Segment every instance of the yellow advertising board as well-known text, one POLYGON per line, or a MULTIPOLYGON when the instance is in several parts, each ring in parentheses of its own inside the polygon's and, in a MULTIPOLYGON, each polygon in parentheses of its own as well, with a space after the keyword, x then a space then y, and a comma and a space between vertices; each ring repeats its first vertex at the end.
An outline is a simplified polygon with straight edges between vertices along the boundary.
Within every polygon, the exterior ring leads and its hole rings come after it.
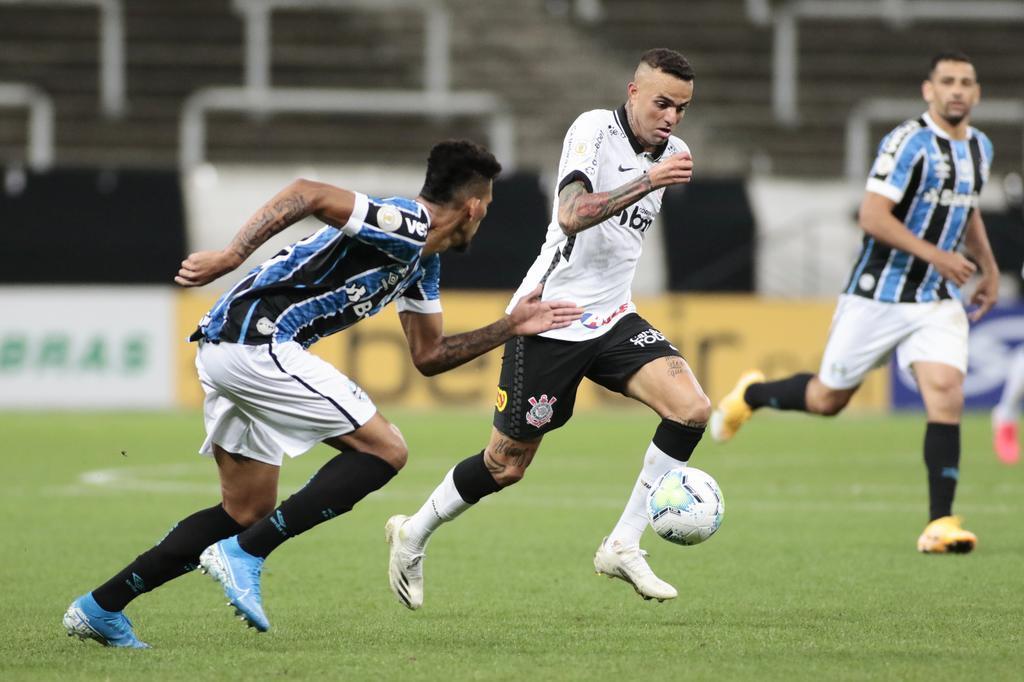
MULTIPOLYGON (((636 301, 639 312, 678 346, 713 402, 723 395, 742 371, 759 366, 771 378, 780 378, 798 371, 817 372, 835 301, 805 301, 773 300, 741 295, 667 295, 636 301)), ((495 403, 502 352, 500 348, 449 372, 430 378, 421 376, 413 366, 394 306, 314 345, 312 351, 356 381, 378 404, 408 407, 487 406, 495 403)), ((443 294, 445 334, 453 334, 478 328, 500 318, 509 297, 509 292, 460 292, 443 294)), ((181 343, 177 359, 177 396, 182 407, 199 407, 203 396, 195 375, 194 345, 181 343)), ((179 338, 185 338, 216 299, 211 296, 182 291, 178 307, 179 338)), ((874 371, 850 407, 881 410, 889 407, 888 373, 874 371)), ((585 381, 576 401, 577 410, 631 403, 626 399, 585 381)))

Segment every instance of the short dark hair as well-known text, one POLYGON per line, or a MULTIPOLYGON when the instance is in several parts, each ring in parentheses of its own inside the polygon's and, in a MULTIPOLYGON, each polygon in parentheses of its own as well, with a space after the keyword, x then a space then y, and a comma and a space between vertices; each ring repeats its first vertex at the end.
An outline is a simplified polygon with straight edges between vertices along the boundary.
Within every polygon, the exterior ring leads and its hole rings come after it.
POLYGON ((640 62, 685 81, 693 81, 695 76, 693 68, 682 54, 667 48, 655 48, 647 51, 640 57, 640 62))
POLYGON ((973 65, 973 62, 967 54, 958 50, 945 50, 936 54, 931 61, 928 76, 930 79, 938 64, 943 61, 951 61, 968 63, 973 65))
POLYGON ((442 204, 450 202, 459 191, 475 183, 492 180, 501 172, 501 165, 486 148, 468 140, 446 140, 437 144, 431 149, 427 163, 426 177, 420 196, 434 203, 442 204))

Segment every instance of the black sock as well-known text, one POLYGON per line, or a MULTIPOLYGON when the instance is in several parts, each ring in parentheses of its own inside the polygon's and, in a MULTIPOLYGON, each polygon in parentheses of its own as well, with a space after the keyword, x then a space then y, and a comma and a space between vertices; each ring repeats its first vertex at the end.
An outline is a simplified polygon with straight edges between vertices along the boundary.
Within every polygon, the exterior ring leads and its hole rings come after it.
POLYGON ((300 534, 323 522, 345 513, 368 494, 384 486, 397 472, 393 466, 375 455, 349 450, 337 455, 323 466, 305 486, 282 503, 275 511, 240 534, 238 539, 240 547, 250 554, 264 558, 289 538, 300 534))
POLYGON ((926 428, 924 443, 924 457, 928 473, 930 512, 930 520, 951 515, 953 500, 959 475, 960 443, 960 424, 945 424, 929 422, 926 428))
POLYGON ((467 458, 457 464, 452 471, 453 482, 462 499, 469 504, 474 504, 484 497, 501 490, 502 486, 497 483, 485 465, 483 450, 481 452, 467 458))
POLYGON ((91 593, 101 608, 110 611, 120 611, 136 597, 197 568, 199 554, 209 545, 240 532, 243 528, 219 505, 199 511, 177 523, 154 547, 140 555, 119 573, 91 593))
POLYGON ((776 381, 750 384, 745 391, 744 399, 753 410, 766 406, 781 410, 791 410, 806 411, 806 389, 808 384, 815 375, 810 373, 799 373, 785 379, 776 381))
POLYGON ((704 426, 699 427, 689 426, 666 419, 662 419, 652 440, 655 446, 667 455, 682 462, 688 462, 693 451, 699 442, 705 430, 704 426))

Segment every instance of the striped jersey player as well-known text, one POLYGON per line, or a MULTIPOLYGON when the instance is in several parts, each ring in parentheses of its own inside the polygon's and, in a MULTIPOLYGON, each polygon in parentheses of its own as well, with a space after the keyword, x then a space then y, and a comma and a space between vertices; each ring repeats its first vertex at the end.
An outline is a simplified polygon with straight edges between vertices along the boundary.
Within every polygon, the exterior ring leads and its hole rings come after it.
POLYGON ((204 413, 207 436, 201 452, 216 458, 223 499, 181 521, 160 541, 103 584, 72 602, 62 619, 68 634, 117 647, 146 648, 122 610, 136 597, 200 566, 222 584, 230 604, 248 625, 262 632, 271 627, 261 604, 260 577, 264 559, 283 542, 349 510, 363 497, 386 484, 406 462, 408 448, 398 429, 379 413, 370 398, 353 380, 306 349, 319 338, 344 330, 395 301, 415 366, 426 375, 443 372, 491 350, 516 334, 533 334, 571 323, 581 312, 572 304, 540 300, 540 288, 497 322, 465 334, 444 335, 439 297, 439 254, 448 249, 464 249, 474 237, 492 199, 492 184, 501 167, 488 151, 468 141, 446 141, 431 149, 424 186, 416 199, 378 199, 321 183, 297 180, 260 208, 224 250, 193 253, 183 263, 176 280, 182 286, 201 286, 234 269, 272 235, 307 216, 314 215, 327 225, 257 267, 218 300, 191 338, 198 342, 196 365, 205 395, 204 413), (302 489, 277 506, 278 471, 284 456, 299 456, 320 442, 339 450, 302 489))
POLYGON ((862 248, 838 303, 818 374, 803 373, 768 383, 759 371, 746 372, 712 415, 711 430, 715 440, 729 440, 756 409, 764 406, 833 416, 844 408, 871 370, 886 363, 894 353, 901 372, 912 376, 921 392, 927 415, 924 452, 929 494, 929 522, 918 539, 917 548, 924 553, 970 552, 978 541, 951 512, 959 471, 963 383, 967 367, 968 319, 977 320, 994 305, 998 291, 998 271, 977 202, 992 165, 993 147, 987 136, 969 124, 970 111, 981 95, 974 64, 961 52, 945 52, 935 56, 921 90, 928 112, 899 125, 881 141, 860 209, 860 223, 865 232, 862 248), (982 271, 968 303, 977 307, 968 317, 960 291, 979 266, 982 271), (962 248, 975 262, 959 252, 962 248))

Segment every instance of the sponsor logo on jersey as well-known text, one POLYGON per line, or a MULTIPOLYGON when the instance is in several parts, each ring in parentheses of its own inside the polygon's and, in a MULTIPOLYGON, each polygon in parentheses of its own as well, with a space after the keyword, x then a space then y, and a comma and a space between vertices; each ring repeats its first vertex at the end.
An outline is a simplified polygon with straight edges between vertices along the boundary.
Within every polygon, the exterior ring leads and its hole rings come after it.
POLYGON ((634 204, 631 214, 628 208, 624 209, 618 214, 619 222, 619 226, 627 226, 642 233, 646 232, 653 225, 654 214, 647 209, 634 204))
POLYGON ((644 347, 666 340, 665 336, 659 331, 653 328, 649 328, 649 329, 630 338, 629 342, 639 347, 644 347))
POLYGON ((377 214, 377 224, 380 229, 386 232, 392 232, 398 229, 402 224, 402 215, 397 207, 390 205, 384 205, 379 207, 377 214))
POLYGON ((503 412, 507 404, 507 393, 504 389, 499 388, 497 392, 495 403, 495 407, 499 412, 503 412))
POLYGON ((932 188, 924 193, 923 197, 924 201, 946 207, 976 207, 978 203, 978 194, 974 192, 968 194, 962 193, 957 193, 948 188, 944 189, 940 192, 937 188, 932 188))
POLYGON ((358 302, 366 295, 367 291, 365 286, 357 284, 350 284, 344 287, 348 300, 352 302, 358 302))
POLYGON ((553 405, 557 402, 557 398, 553 396, 549 398, 546 394, 542 394, 539 399, 531 396, 528 400, 531 406, 526 416, 526 421, 531 425, 538 428, 550 422, 553 416, 553 405))
POLYGON ((621 304, 612 314, 607 317, 602 319, 593 313, 585 312, 581 317, 579 321, 583 326, 589 329, 595 329, 608 324, 614 320, 619 315, 627 310, 629 304, 621 304))
POLYGON ((952 168, 949 157, 946 153, 942 152, 936 154, 932 154, 931 157, 934 172, 937 178, 941 180, 945 180, 949 178, 952 171, 952 168))
POLYGON ((405 220, 408 231, 412 234, 421 237, 425 237, 427 232, 427 224, 422 221, 416 220, 410 217, 406 217, 405 220))

